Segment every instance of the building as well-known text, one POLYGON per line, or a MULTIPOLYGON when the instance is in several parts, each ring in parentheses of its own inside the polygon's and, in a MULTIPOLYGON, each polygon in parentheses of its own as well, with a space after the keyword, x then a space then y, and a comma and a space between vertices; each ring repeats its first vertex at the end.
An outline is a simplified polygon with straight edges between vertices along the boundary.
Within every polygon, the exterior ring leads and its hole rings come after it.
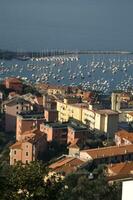
POLYGON ((40 131, 46 134, 47 136, 47 140, 48 142, 55 141, 59 142, 61 144, 66 144, 67 142, 67 123, 63 123, 57 122, 53 123, 49 122, 45 122, 41 124, 40 125, 40 131))
POLYGON ((69 152, 69 156, 75 157, 80 155, 80 151, 82 147, 82 145, 79 139, 78 138, 74 140, 73 143, 72 143, 68 146, 69 152))
POLYGON ((113 111, 108 109, 107 110, 105 109, 103 110, 99 110, 95 111, 95 129, 100 131, 101 132, 106 133, 108 138, 114 138, 114 134, 118 129, 118 125, 119 117, 118 112, 113 111))
POLYGON ((7 89, 11 89, 19 93, 21 93, 23 88, 23 85, 21 80, 15 77, 12 77, 8 78, 4 80, 4 84, 7 89))
POLYGON ((63 174, 61 175, 65 176, 71 173, 76 173, 76 171, 80 169, 84 165, 84 161, 82 159, 78 158, 71 157, 67 156, 64 156, 62 157, 50 165, 49 166, 50 171, 55 172, 57 174, 63 174))
POLYGON ((62 122, 66 122, 71 118, 75 119, 87 125, 90 130, 94 130, 107 134, 108 139, 109 138, 113 138, 114 137, 114 133, 118 130, 118 126, 119 116, 118 112, 108 109, 100 109, 95 105, 90 105, 86 103, 76 103, 69 101, 66 100, 68 99, 64 99, 64 101, 61 101, 57 100, 57 106, 58 116, 58 120, 62 122))
POLYGON ((133 144, 133 133, 131 132, 129 132, 125 130, 121 130, 115 133, 115 142, 117 146, 124 145, 133 144))
POLYGON ((58 116, 58 120, 62 122, 65 122, 69 120, 69 118, 73 118, 79 121, 82 121, 82 109, 87 107, 87 104, 85 103, 80 103, 80 99, 75 97, 67 97, 69 98, 64 98, 64 100, 63 101, 59 100, 57 100, 57 106, 58 116))
POLYGON ((32 110, 32 106, 30 102, 27 101, 22 98, 18 97, 17 97, 15 98, 14 98, 8 101, 4 102, 3 103, 3 104, 5 108, 5 131, 7 132, 11 131, 15 131, 16 129, 16 117, 18 113, 19 115, 19 113, 27 111, 32 110))
POLYGON ((80 143, 85 143, 85 142, 88 137, 89 133, 88 129, 85 125, 78 123, 77 123, 73 121, 72 121, 68 123, 68 128, 67 139, 67 143, 70 144, 74 142, 76 140, 74 139, 78 139, 82 142, 80 143))
POLYGON ((131 95, 130 93, 120 92, 113 92, 111 96, 111 109, 115 111, 120 111, 121 109, 125 109, 129 107, 128 104, 128 103, 131 99, 131 95))
POLYGON ((83 108, 82 113, 82 123, 87 125, 90 130, 94 130, 95 128, 95 110, 94 110, 92 105, 89 105, 89 108, 83 108))
POLYGON ((129 123, 133 122, 133 112, 132 111, 126 114, 126 121, 129 123))
POLYGON ((39 130, 40 128, 40 124, 44 122, 45 121, 44 116, 44 114, 42 113, 38 113, 31 112, 27 113, 22 113, 18 115, 17 116, 16 125, 17 123, 16 128, 16 139, 18 142, 21 138, 24 132, 29 131, 30 131, 36 128, 37 129, 39 130))
POLYGON ((25 132, 25 138, 21 140, 16 142, 16 143, 11 146, 10 147, 10 165, 14 165, 17 161, 21 161, 23 164, 30 163, 32 161, 33 161, 37 160, 46 149, 47 145, 46 140, 46 136, 43 134, 39 132, 37 134, 33 134, 33 131, 32 133, 28 135, 25 132))
POLYGON ((49 122, 57 122, 58 120, 58 111, 55 109, 51 109, 45 108, 44 111, 44 116, 46 121, 49 122))
POLYGON ((114 146, 99 148, 84 150, 80 151, 80 158, 85 160, 92 161, 97 164, 102 164, 102 163, 106 164, 113 163, 118 163, 128 161, 133 161, 133 145, 123 145, 121 146, 114 146))

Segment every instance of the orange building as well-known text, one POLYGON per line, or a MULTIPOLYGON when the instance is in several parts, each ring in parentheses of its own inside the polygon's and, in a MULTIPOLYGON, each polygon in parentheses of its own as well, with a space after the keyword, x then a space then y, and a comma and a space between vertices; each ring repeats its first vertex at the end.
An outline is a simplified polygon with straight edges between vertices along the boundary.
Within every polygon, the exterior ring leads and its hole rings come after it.
POLYGON ((61 144, 65 143, 66 145, 67 141, 67 123, 58 123, 60 122, 56 123, 58 122, 55 123, 45 122, 41 124, 40 127, 40 131, 46 134, 47 136, 47 141, 50 142, 54 140, 59 142, 61 144))
POLYGON ((81 143, 84 143, 87 138, 87 137, 89 134, 89 132, 86 126, 74 123, 70 123, 69 125, 68 123, 68 130, 67 141, 68 145, 69 143, 73 143, 75 140, 76 139, 80 139, 81 143))

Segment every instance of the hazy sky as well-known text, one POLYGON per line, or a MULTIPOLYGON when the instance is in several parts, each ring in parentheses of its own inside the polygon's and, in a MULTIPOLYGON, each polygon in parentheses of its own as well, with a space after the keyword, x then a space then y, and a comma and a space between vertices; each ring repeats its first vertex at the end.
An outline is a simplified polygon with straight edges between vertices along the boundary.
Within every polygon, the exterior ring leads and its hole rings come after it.
POLYGON ((56 48, 65 49, 100 49, 107 50, 105 49, 117 50, 121 49, 126 50, 133 50, 133 21, 133 0, 66 0, 0 0, 0 48, 16 50, 17 49, 30 50, 53 49, 58 49, 56 48))

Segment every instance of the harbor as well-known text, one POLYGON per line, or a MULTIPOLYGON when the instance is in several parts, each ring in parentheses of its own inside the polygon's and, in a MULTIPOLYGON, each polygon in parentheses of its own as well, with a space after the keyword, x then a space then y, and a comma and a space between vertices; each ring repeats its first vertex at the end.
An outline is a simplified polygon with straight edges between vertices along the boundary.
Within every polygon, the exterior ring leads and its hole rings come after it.
POLYGON ((101 91, 106 94, 114 90, 120 90, 127 91, 132 89, 133 81, 133 69, 132 71, 133 63, 133 57, 132 53, 128 52, 98 52, 92 52, 88 53, 84 51, 76 51, 74 52, 72 51, 66 54, 64 50, 56 55, 54 51, 54 53, 49 55, 48 53, 44 55, 42 52, 38 54, 32 54, 29 56, 21 54, 21 60, 19 54, 19 59, 13 59, 9 60, 1 59, 0 62, 0 79, 2 80, 7 77, 12 76, 19 77, 26 81, 33 83, 37 83, 41 82, 53 84, 58 85, 68 85, 73 86, 77 85, 82 86, 85 90, 89 90, 88 89, 101 91))

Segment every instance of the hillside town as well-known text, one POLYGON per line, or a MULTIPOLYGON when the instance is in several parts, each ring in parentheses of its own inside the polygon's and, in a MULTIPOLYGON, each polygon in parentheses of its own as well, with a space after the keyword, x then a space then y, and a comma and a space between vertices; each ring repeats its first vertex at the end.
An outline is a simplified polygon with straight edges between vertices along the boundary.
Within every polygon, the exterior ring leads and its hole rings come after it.
MULTIPOLYGON (((41 83, 33 85, 28 84, 17 78, 13 77, 5 79, 1 84, 0 89, 0 103, 1 109, 0 130, 4 132, 5 136, 13 135, 13 138, 6 147, 9 153, 6 157, 10 165, 14 165, 18 162, 20 162, 24 165, 34 161, 41 160, 45 163, 48 163, 49 174, 55 174, 58 176, 64 177, 72 173, 78 173, 80 169, 88 170, 93 167, 101 164, 106 166, 106 174, 109 182, 128 180, 132 180, 133 176, 133 96, 132 92, 116 91, 109 95, 104 95, 100 92, 94 91, 84 91, 81 87, 59 86, 52 85, 41 83)), ((0 160, 4 159, 5 156, 1 148, 0 160)), ((93 173, 91 173, 89 178, 93 178, 93 173)))

